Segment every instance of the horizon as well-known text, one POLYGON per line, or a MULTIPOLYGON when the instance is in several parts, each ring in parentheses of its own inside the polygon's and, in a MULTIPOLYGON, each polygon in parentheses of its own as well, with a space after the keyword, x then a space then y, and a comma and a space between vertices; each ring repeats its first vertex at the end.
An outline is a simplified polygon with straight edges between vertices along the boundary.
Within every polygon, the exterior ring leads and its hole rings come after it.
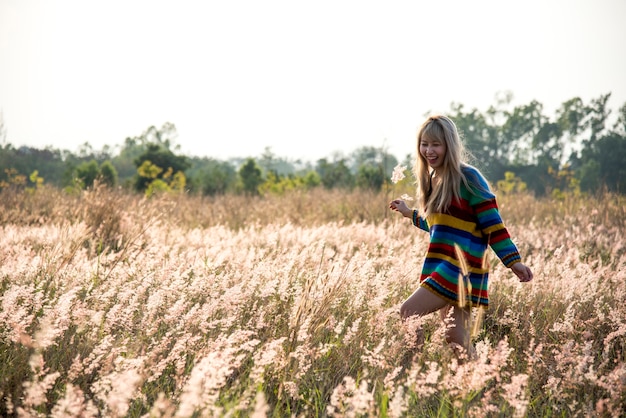
POLYGON ((623 49, 626 31, 619 18, 626 15, 626 2, 603 0, 600 5, 583 1, 523 2, 501 4, 497 1, 425 3, 404 2, 382 5, 372 2, 318 2, 306 5, 274 0, 260 4, 248 1, 198 5, 191 2, 113 2, 83 3, 75 0, 58 2, 8 0, 0 3, 0 107, 7 133, 5 141, 13 145, 76 151, 86 142, 95 149, 123 146, 125 138, 140 136, 150 125, 159 128, 168 121, 176 125, 178 136, 175 143, 185 155, 223 160, 261 155, 268 148, 280 158, 313 162, 337 153, 347 154, 361 147, 383 147, 400 160, 413 151, 415 136, 426 112, 446 113, 453 102, 482 111, 495 104, 497 94, 513 93, 512 107, 536 100, 544 105, 544 115, 551 117, 562 102, 579 96, 585 103, 611 92, 608 108, 615 110, 626 102, 626 57, 618 52, 623 49), (446 16, 448 32, 438 25, 437 16, 446 16))

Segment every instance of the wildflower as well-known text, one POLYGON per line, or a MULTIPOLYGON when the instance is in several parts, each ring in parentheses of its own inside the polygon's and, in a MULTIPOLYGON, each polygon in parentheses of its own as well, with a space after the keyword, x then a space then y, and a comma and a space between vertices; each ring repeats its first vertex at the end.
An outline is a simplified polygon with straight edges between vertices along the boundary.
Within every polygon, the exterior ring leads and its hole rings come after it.
POLYGON ((404 179, 405 177, 404 171, 406 170, 406 166, 403 166, 399 164, 394 167, 394 169, 391 177, 391 181, 395 184, 404 179))
POLYGON ((52 410, 52 416, 61 418, 62 417, 96 417, 99 415, 98 410, 92 400, 85 399, 85 393, 79 388, 68 382, 66 388, 64 397, 59 400, 52 410))
POLYGON ((330 403, 327 408, 327 415, 332 416, 355 417, 365 415, 372 409, 374 403, 373 388, 371 392, 368 390, 369 382, 367 379, 362 380, 358 385, 354 378, 349 376, 345 376, 342 384, 335 387, 331 396, 330 403))
POLYGON ((389 416, 394 418, 403 416, 407 409, 408 405, 408 401, 405 395, 405 390, 404 386, 400 385, 394 394, 390 401, 389 406, 389 416))
POLYGON ((23 383, 24 391, 24 404, 30 406, 35 406, 43 404, 46 402, 46 395, 50 389, 54 387, 55 383, 60 376, 60 372, 54 372, 44 376, 41 380, 37 379, 34 381, 27 381, 23 383))
POLYGON ((513 376, 510 383, 504 385, 505 392, 503 395, 506 401, 515 409, 514 416, 517 417, 521 417, 525 416, 529 402, 525 393, 525 390, 527 386, 529 376, 525 374, 518 374, 520 375, 513 376))

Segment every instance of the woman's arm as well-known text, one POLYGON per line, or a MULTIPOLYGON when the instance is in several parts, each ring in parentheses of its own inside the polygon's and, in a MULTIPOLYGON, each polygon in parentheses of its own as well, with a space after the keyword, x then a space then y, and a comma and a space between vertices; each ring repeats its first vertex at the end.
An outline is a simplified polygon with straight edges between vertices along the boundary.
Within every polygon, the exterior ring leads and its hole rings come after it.
POLYGON ((404 201, 400 199, 397 199, 390 202, 389 207, 393 210, 401 213, 404 217, 411 218, 413 225, 423 230, 428 232, 429 228, 427 222, 419 215, 417 210, 409 208, 404 201))
POLYGON ((515 275, 519 278, 520 282, 527 282, 532 280, 533 278, 533 274, 530 268, 520 262, 514 264, 511 268, 511 269, 515 275))

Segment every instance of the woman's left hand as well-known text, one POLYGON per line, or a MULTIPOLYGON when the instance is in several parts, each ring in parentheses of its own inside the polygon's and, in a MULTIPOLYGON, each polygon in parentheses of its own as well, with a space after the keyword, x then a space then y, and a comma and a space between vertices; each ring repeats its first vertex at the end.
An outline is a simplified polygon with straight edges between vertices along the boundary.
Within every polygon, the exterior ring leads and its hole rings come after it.
POLYGON ((528 282, 532 280, 533 278, 533 274, 530 268, 523 264, 524 263, 518 262, 520 263, 515 263, 511 268, 511 269, 516 275, 519 278, 520 282, 528 282))
POLYGON ((405 217, 411 217, 413 213, 413 210, 408 207, 404 201, 400 199, 392 200, 389 204, 389 208, 395 211, 399 212, 405 217))

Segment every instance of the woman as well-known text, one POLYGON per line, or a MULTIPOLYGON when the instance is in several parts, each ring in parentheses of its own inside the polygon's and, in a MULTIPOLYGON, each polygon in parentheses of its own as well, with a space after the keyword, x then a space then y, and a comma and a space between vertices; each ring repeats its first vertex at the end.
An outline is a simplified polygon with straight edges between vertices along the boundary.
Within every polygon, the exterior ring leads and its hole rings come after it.
POLYGON ((416 315, 421 316, 440 310, 444 318, 449 312, 453 325, 446 330, 447 342, 463 347, 471 357, 473 350, 470 340, 470 307, 488 306, 488 269, 485 262, 487 248, 491 246, 501 261, 524 283, 533 279, 533 272, 523 264, 517 247, 512 241, 499 213, 495 198, 482 174, 466 162, 464 150, 456 126, 452 120, 444 116, 431 116, 421 126, 417 139, 417 155, 413 171, 417 180, 417 197, 420 210, 410 209, 404 201, 399 199, 390 202, 389 207, 411 220, 415 226, 430 233, 430 240, 420 279, 420 286, 402 305, 400 312, 403 319, 416 315))

